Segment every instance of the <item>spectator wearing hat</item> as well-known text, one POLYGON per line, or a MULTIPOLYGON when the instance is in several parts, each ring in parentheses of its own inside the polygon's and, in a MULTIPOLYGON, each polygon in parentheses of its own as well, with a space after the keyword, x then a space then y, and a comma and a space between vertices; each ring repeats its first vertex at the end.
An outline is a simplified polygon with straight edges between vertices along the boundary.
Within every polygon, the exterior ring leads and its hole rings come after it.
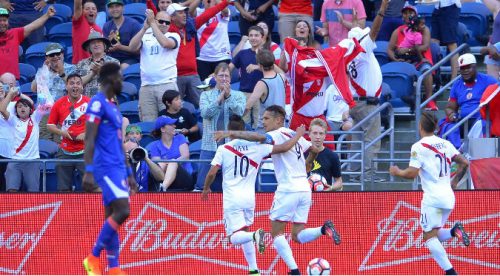
POLYGON ((198 107, 200 98, 200 91, 195 87, 201 84, 197 68, 196 58, 199 54, 199 42, 197 36, 197 30, 204 24, 228 6, 228 0, 224 0, 222 2, 212 7, 205 10, 201 15, 194 18, 188 16, 187 12, 187 8, 176 3, 169 5, 167 11, 171 18, 172 23, 170 27, 169 31, 179 34, 181 40, 179 52, 177 59, 177 64, 178 76, 177 81, 178 89, 184 100, 184 98, 198 107))
POLYGON ((91 54, 91 56, 80 61, 76 66, 77 72, 82 78, 84 86, 84 93, 87 97, 91 98, 99 91, 98 75, 102 65, 107 62, 114 62, 119 64, 118 60, 107 55, 106 51, 111 45, 110 41, 98 32, 91 32, 86 41, 82 45, 82 49, 84 49, 91 54))
POLYGON ((124 8, 124 4, 122 0, 107 0, 108 13, 111 19, 104 24, 103 29, 103 35, 109 39, 111 43, 111 47, 109 49, 109 56, 117 59, 120 61, 122 70, 126 68, 131 64, 138 63, 139 59, 138 51, 133 51, 129 46, 131 39, 141 30, 141 25, 134 19, 123 15, 124 8))
POLYGON ((159 116, 165 115, 171 118, 176 119, 176 130, 188 138, 189 142, 192 143, 201 139, 197 120, 193 114, 187 109, 182 107, 183 102, 179 92, 175 90, 168 90, 163 94, 162 101, 167 108, 159 112, 159 116))
POLYGON ((82 45, 91 34, 93 32, 97 32, 102 34, 102 30, 96 23, 97 14, 98 12, 96 4, 91 0, 87 0, 82 4, 82 0, 74 0, 74 4, 72 22, 72 39, 73 51, 72 64, 78 64, 82 60, 90 57, 90 53, 84 47, 83 49, 78 45, 82 45))
MULTIPOLYGON (((0 119, 6 121, 9 127, 9 131, 13 133, 12 150, 11 159, 18 160, 32 160, 39 159, 39 129, 38 125, 41 119, 48 111, 47 106, 43 105, 39 105, 35 110, 32 101, 22 97, 16 102, 14 110, 8 108, 9 103, 19 96, 19 90, 15 87, 11 87, 9 92, 0 104, 0 112, 3 118, 0 119)), ((39 192, 39 180, 40 164, 37 162, 19 163, 11 162, 7 165, 6 174, 6 188, 8 192, 15 192, 19 190, 23 181, 28 192, 39 192)))
MULTIPOLYGON (((20 76, 19 67, 19 46, 27 36, 36 30, 42 27, 50 17, 54 16, 56 12, 54 8, 50 6, 45 14, 26 26, 17 28, 9 29, 9 17, 10 13, 8 9, 4 8, 0 8, 0 58, 2 65, 0 68, 0 75, 7 72, 13 73, 18 80, 20 76)), ((13 8, 9 3, 9 7, 13 8)))
POLYGON ((165 177, 165 173, 159 165, 153 162, 150 158, 146 152, 146 154, 143 160, 140 160, 133 158, 134 152, 135 149, 140 148, 139 142, 134 139, 126 139, 124 145, 126 153, 127 158, 132 167, 136 181, 138 185, 138 192, 157 191, 158 192, 165 177))
POLYGON ((129 140, 138 143, 141 141, 142 137, 142 130, 140 126, 136 125, 127 125, 125 132, 125 140, 129 140))
MULTIPOLYGON (((462 55, 458 58, 460 77, 454 82, 450 91, 450 96, 445 110, 447 122, 457 122, 468 115, 478 107, 484 91, 489 85, 497 83, 496 79, 486 74, 477 72, 476 61, 474 55, 467 53, 462 55)), ((480 117, 480 113, 478 112, 469 119, 468 126, 468 130, 472 127, 475 121, 480 117)))
POLYGON ((152 121, 157 118, 159 111, 163 109, 162 98, 164 91, 169 90, 178 90, 177 83, 178 70, 176 66, 179 47, 181 41, 180 36, 176 33, 168 32, 171 18, 166 12, 158 12, 156 18, 151 10, 146 10, 146 19, 143 27, 132 39, 130 43, 131 49, 140 51, 141 85, 139 92, 139 113, 141 121, 152 121))
MULTIPOLYGON (((153 136, 160 138, 158 141, 154 141, 148 146, 152 160, 188 160, 190 155, 186 137, 181 134, 177 134, 175 130, 175 124, 177 120, 166 116, 159 116, 156 121, 153 136)), ((193 186, 192 175, 192 167, 190 163, 186 162, 181 163, 175 162, 162 162, 158 163, 161 169, 166 173, 161 186, 164 191, 171 189, 192 190, 193 186)))

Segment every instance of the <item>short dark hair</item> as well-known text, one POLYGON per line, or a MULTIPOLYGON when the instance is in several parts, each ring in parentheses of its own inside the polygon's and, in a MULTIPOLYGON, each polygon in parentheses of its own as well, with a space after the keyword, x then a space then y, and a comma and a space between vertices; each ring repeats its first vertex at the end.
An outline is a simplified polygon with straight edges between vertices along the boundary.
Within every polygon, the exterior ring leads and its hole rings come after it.
POLYGON ((168 108, 167 102, 169 104, 171 104, 174 99, 179 96, 180 96, 180 92, 179 92, 175 90, 166 90, 163 95, 162 98, 162 103, 168 108))
POLYGON ((423 112, 420 121, 420 125, 423 130, 428 133, 433 133, 435 130, 437 126, 437 119, 434 113, 435 112, 431 112, 427 111, 425 112, 423 112))
POLYGON ((109 77, 118 74, 120 74, 120 65, 114 62, 107 62, 103 64, 99 72, 98 81, 99 83, 103 83, 108 81, 109 77))
POLYGON ((228 130, 239 131, 241 131, 245 130, 245 123, 241 116, 234 114, 232 114, 229 119, 228 128, 228 130))
POLYGON ((66 79, 66 83, 68 83, 70 79, 75 78, 80 78, 78 79, 82 80, 82 78, 80 74, 76 73, 72 73, 68 75, 66 79))
POLYGON ((265 111, 273 113, 274 118, 275 117, 279 117, 278 116, 283 118, 283 120, 285 119, 286 115, 285 109, 281 106, 277 105, 271 105, 265 109, 265 111))
POLYGON ((263 37, 264 35, 264 30, 259 26, 256 25, 254 26, 249 27, 248 32, 249 35, 251 33, 249 32, 253 30, 259 32, 263 37))
POLYGON ((264 71, 269 71, 273 69, 274 67, 275 59, 273 54, 271 51, 264 49, 262 49, 257 53, 256 58, 257 63, 263 67, 264 71))
POLYGON ((16 110, 16 116, 18 116, 19 117, 17 113, 17 110, 18 104, 21 104, 29 107, 30 109, 30 114, 34 111, 34 107, 32 103, 27 99, 23 98, 21 98, 16 102, 15 106, 16 110))

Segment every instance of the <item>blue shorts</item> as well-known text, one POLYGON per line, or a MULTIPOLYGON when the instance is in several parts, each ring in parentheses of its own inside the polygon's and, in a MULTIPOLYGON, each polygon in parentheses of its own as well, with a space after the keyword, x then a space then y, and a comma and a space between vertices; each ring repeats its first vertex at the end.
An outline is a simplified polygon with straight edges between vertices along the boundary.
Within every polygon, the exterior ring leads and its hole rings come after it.
POLYGON ((432 15, 431 26, 431 37, 435 39, 439 40, 441 45, 446 45, 454 43, 457 43, 457 31, 460 13, 460 9, 455 4, 443 8, 435 9, 432 15))
POLYGON ((111 169, 103 173, 94 172, 94 178, 96 182, 102 190, 103 202, 105 206, 110 206, 111 202, 117 199, 125 198, 129 198, 129 186, 127 182, 126 170, 111 170, 111 169))

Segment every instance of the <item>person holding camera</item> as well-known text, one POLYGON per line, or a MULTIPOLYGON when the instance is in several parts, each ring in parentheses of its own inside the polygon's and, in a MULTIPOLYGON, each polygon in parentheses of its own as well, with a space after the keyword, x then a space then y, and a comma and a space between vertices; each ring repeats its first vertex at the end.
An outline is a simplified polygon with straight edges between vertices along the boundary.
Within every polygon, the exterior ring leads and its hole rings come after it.
POLYGON ((131 164, 138 187, 138 192, 158 191, 160 187, 160 183, 162 183, 165 177, 164 171, 155 163, 149 158, 148 153, 144 148, 140 147, 138 142, 135 138, 131 138, 126 141, 124 145, 126 153, 127 158, 131 164))
MULTIPOLYGON (((176 131, 175 124, 177 120, 166 116, 160 116, 156 121, 153 136, 161 138, 159 140, 151 143, 148 147, 150 149, 151 159, 154 160, 188 160, 190 155, 186 137, 176 131)), ((193 189, 192 172, 192 167, 190 163, 186 162, 181 163, 175 162, 160 162, 159 165, 165 173, 165 174, 161 187, 164 191, 173 189, 180 190, 184 190, 188 191, 193 189)))
POLYGON ((97 94, 99 89, 98 76, 102 65, 107 62, 112 62, 120 64, 118 60, 106 54, 106 50, 111 47, 111 42, 100 33, 93 30, 89 35, 87 40, 81 45, 83 49, 91 54, 90 57, 82 60, 76 65, 77 72, 82 78, 84 86, 84 95, 90 98, 97 94))

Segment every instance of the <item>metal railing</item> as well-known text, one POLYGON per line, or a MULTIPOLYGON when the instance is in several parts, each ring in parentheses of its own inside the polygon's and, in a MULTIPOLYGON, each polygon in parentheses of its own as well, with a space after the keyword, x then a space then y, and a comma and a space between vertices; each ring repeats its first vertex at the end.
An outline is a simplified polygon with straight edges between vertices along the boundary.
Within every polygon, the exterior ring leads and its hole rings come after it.
POLYGON ((468 47, 467 43, 462 44, 453 51, 431 67, 431 68, 418 77, 417 81, 416 90, 415 108, 416 128, 416 137, 417 141, 420 138, 418 122, 420 121, 421 115, 421 109, 425 107, 430 101, 438 96, 443 93, 445 89, 449 87, 455 80, 459 78, 458 76, 452 80, 446 85, 428 99, 421 104, 421 93, 422 83, 424 79, 438 69, 442 65, 446 62, 450 60, 455 55, 460 54, 458 53, 468 47))

